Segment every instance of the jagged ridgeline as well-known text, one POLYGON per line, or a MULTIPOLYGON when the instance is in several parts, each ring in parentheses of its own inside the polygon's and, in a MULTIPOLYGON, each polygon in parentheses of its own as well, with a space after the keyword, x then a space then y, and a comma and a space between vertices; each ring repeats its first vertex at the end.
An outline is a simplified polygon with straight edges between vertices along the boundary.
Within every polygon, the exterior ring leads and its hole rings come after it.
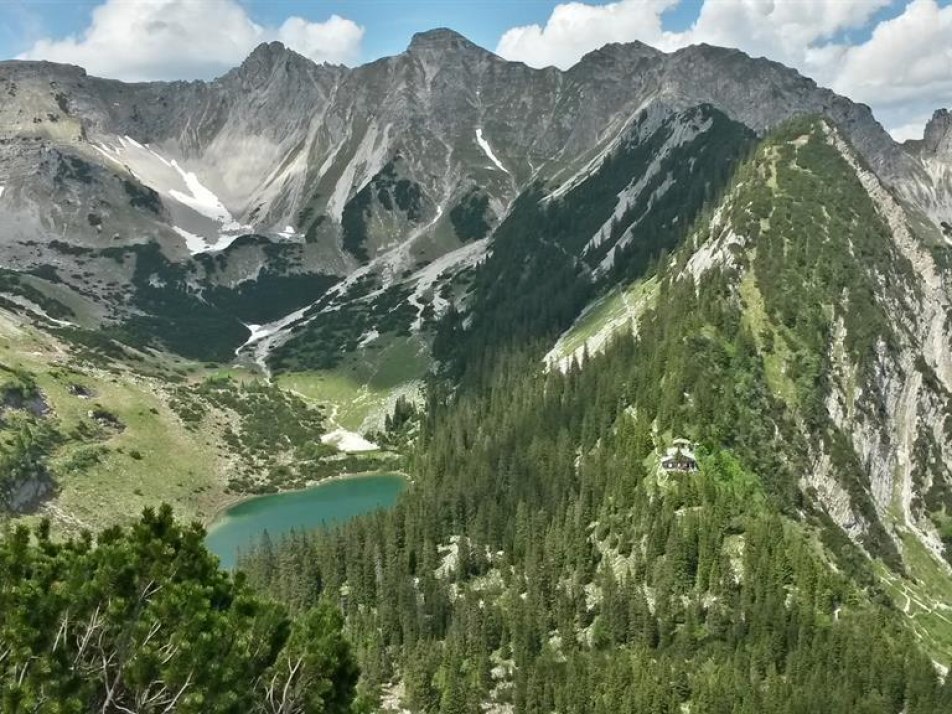
MULTIPOLYGON (((949 581, 934 540, 945 509, 903 499, 908 477, 943 493, 948 473, 932 454, 947 454, 942 360, 922 342, 934 328, 921 271, 944 250, 936 243, 908 241, 913 221, 876 181, 829 121, 817 118, 791 121, 761 141, 710 205, 701 207, 685 241, 672 240, 669 254, 634 271, 651 291, 631 330, 622 330, 607 347, 561 369, 542 366, 540 350, 531 344, 515 349, 505 330, 498 341, 480 339, 492 357, 464 363, 470 379, 450 396, 435 388, 413 458, 415 484, 395 509, 327 534, 301 535, 247 556, 242 563, 252 582, 297 607, 306 607, 323 591, 341 603, 363 668, 363 686, 415 711, 465 712, 481 708, 527 712, 944 712, 952 708, 952 684, 943 682, 934 664, 950 662, 952 635, 942 614, 949 581), (698 473, 666 473, 658 461, 675 436, 698 442, 698 473), (909 451, 911 464, 881 466, 866 446, 895 439, 924 440, 933 446, 909 451), (899 391, 923 414, 910 435, 890 399, 899 391)), ((567 283, 553 279, 523 308, 525 325, 541 319, 567 283)), ((499 306, 476 299, 468 329, 476 333, 499 306)), ((546 335, 561 324, 551 317, 535 335, 546 335)), ((493 257, 480 270, 493 271, 506 264, 493 257)))
POLYGON ((633 278, 682 236, 701 206, 718 194, 747 141, 795 115, 811 111, 833 118, 881 177, 941 231, 952 221, 948 113, 936 113, 922 141, 897 145, 863 106, 852 103, 782 65, 724 48, 697 45, 667 54, 637 42, 601 47, 566 71, 508 62, 448 29, 416 34, 405 52, 353 68, 316 64, 275 42, 261 45, 239 66, 211 82, 125 83, 91 77, 81 68, 42 62, 0 61, 0 210, 4 263, 0 286, 4 306, 23 315, 107 333, 133 346, 170 351, 196 360, 226 362, 238 356, 274 372, 336 369, 408 338, 428 344, 437 318, 467 301, 512 303, 514 311, 473 330, 470 346, 557 329, 584 305, 592 282, 633 278), (549 294, 545 281, 564 287, 545 311, 534 306, 549 294), (488 254, 498 272, 471 271, 488 254), (527 317, 539 313, 541 325, 530 325, 527 317))
MULTIPOLYGON (((346 302, 332 294, 306 311, 304 321, 292 329, 289 338, 272 352, 269 364, 278 371, 335 367, 372 329, 401 338, 418 329, 437 332, 433 355, 460 374, 466 360, 490 353, 504 345, 553 337, 570 324, 591 297, 605 286, 640 275, 684 237, 701 208, 722 190, 736 164, 753 142, 753 133, 708 104, 682 112, 641 111, 603 161, 549 194, 540 181, 519 195, 491 237, 491 250, 483 267, 447 275, 435 290, 452 314, 440 323, 432 307, 419 313, 413 282, 386 285, 372 274, 363 274, 346 288, 346 302), (463 304, 471 322, 464 331, 456 303, 463 304)), ((412 189, 389 167, 359 194, 358 213, 344 212, 345 246, 373 198, 395 209, 414 211, 412 189)), ((489 229, 485 221, 486 195, 471 191, 451 216, 463 241, 484 238, 489 229)))
POLYGON ((341 683, 338 712, 348 707, 355 675, 325 599, 343 609, 368 708, 433 712, 849 712, 927 714, 952 711, 952 686, 943 676, 952 659, 952 249, 952 118, 937 111, 920 142, 894 143, 868 111, 778 64, 706 45, 666 54, 640 44, 605 46, 566 71, 509 63, 445 29, 417 35, 406 52, 353 69, 315 64, 275 43, 260 46, 241 66, 212 82, 122 84, 49 63, 0 62, 0 244, 0 519, 42 509, 54 529, 9 530, 0 541, 0 709, 32 710, 59 696, 73 708, 259 711, 284 681, 304 712, 341 683), (332 531, 267 540, 241 560, 251 585, 217 572, 197 530, 177 527, 166 511, 131 522, 144 503, 174 502, 180 517, 209 520, 232 497, 304 486, 341 472, 405 469, 413 481, 396 507, 332 531), (350 430, 394 451, 340 454, 350 430), (295 657, 309 674, 345 665, 329 682, 301 683, 295 657), (671 448, 690 450, 686 470, 663 466, 671 448), (125 522, 93 541, 81 532, 125 522))

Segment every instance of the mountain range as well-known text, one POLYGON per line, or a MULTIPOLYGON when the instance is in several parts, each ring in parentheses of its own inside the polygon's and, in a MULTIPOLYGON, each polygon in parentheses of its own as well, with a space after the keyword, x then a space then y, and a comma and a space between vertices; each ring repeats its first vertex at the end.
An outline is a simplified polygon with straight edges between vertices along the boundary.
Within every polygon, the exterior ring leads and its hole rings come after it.
MULTIPOLYGON (((252 336, 242 325, 275 323, 271 330, 254 328, 262 360, 302 320, 292 312, 313 304, 330 288, 329 306, 353 300, 355 280, 373 281, 375 291, 400 285, 414 297, 402 322, 419 329, 427 303, 442 311, 434 280, 471 265, 485 251, 484 239, 508 213, 516 198, 534 187, 555 196, 581 181, 635 131, 642 142, 664 121, 686 109, 707 103, 759 135, 796 114, 815 113, 831 117, 863 159, 902 201, 939 226, 952 220, 949 114, 937 112, 920 143, 895 144, 864 106, 850 102, 779 64, 726 49, 697 45, 668 55, 639 43, 607 46, 586 56, 570 70, 536 69, 503 60, 448 29, 416 34, 406 52, 353 69, 315 64, 276 42, 259 46, 242 65, 214 81, 126 84, 87 76, 81 68, 38 62, 0 63, 0 133, 4 268, 22 271, 45 270, 82 325, 120 325, 163 310, 141 294, 160 274, 136 275, 134 255, 157 245, 159 258, 184 269, 188 278, 172 281, 188 300, 204 301, 230 325, 222 344, 192 347, 193 355, 220 358, 252 336), (238 295, 271 308, 237 310, 228 298, 238 295), (322 275, 304 287, 299 276, 322 275)), ((167 331, 150 323, 145 337, 170 346, 167 331)))
MULTIPOLYGON (((817 626, 817 652, 859 612, 907 625, 920 649, 943 667, 952 662, 952 304, 952 112, 938 108, 920 140, 897 143, 864 107, 786 67, 730 49, 698 45, 667 54, 640 43, 606 45, 565 71, 508 62, 448 29, 416 34, 406 52, 354 68, 316 64, 275 42, 259 46, 242 64, 214 81, 127 84, 88 76, 82 68, 39 62, 0 62, 0 417, 14 413, 29 426, 15 438, 0 418, 0 455, 14 476, 0 481, 0 506, 19 515, 39 509, 70 533, 160 496, 205 519, 229 496, 299 486, 361 463, 341 445, 361 434, 394 450, 367 458, 371 470, 402 457, 415 482, 397 510, 322 539, 263 546, 244 561, 255 583, 296 607, 319 580, 340 599, 373 687, 406 687, 421 710, 460 711, 449 692, 490 707, 542 701, 553 711, 567 660, 598 681, 598 663, 571 660, 573 646, 599 657, 610 640, 672 687, 682 711, 723 680, 703 668, 723 666, 777 694, 770 711, 797 711, 783 690, 838 671, 842 661, 797 669, 795 654, 817 626), (665 473, 660 455, 685 439, 699 453, 700 484, 665 473), (752 634, 756 616, 768 623, 749 647, 770 650, 755 663, 720 656, 752 634), (624 580, 627 615, 607 611, 624 580), (435 651, 457 664, 441 670, 435 651)), ((886 692, 869 711, 913 711, 904 695, 886 692)), ((886 634, 876 645, 903 661, 886 634)))

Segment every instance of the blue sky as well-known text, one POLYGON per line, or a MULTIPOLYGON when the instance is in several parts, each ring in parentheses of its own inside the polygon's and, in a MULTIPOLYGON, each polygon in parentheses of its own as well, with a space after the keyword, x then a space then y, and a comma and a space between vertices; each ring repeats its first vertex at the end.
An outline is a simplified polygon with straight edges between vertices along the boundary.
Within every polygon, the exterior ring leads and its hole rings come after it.
MULTIPOLYGON (((319 23, 334 14, 353 20, 366 29, 360 56, 361 63, 401 52, 415 32, 436 27, 449 27, 460 32, 481 46, 493 49, 505 31, 513 27, 545 22, 559 2, 555 0, 240 0, 251 19, 260 24, 276 26, 292 14, 319 23)), ((0 0, 0 57, 11 58, 27 51, 36 41, 47 37, 60 38, 81 33, 90 24, 92 11, 103 0, 0 0)), ((704 0, 684 0, 663 13, 664 27, 675 32, 686 30, 697 18, 704 0)), ((872 23, 846 34, 854 41, 868 38, 872 23)), ((902 12, 902 3, 895 3, 876 14, 881 19, 902 12)), ((609 4, 593 0, 592 5, 609 4)))
MULTIPOLYGON (((494 49, 500 37, 511 27, 545 22, 558 2, 554 0, 345 0, 334 2, 302 2, 294 0, 260 1, 247 3, 253 14, 276 19, 283 11, 305 15, 303 8, 309 8, 312 20, 322 19, 321 15, 338 14, 352 19, 366 27, 363 60, 369 60, 398 53, 405 49, 412 35, 418 31, 439 27, 448 27, 459 32, 481 46, 494 49)), ((687 0, 665 13, 666 20, 673 29, 685 29, 696 17, 702 0, 687 0)))
POLYGON ((260 41, 278 40, 315 60, 354 65, 403 51, 415 32, 446 25, 504 57, 536 66, 570 66, 586 53, 608 42, 643 41, 667 51, 698 42, 737 47, 755 56, 767 56, 795 68, 852 99, 870 104, 883 124, 901 138, 917 135, 934 108, 952 105, 952 0, 612 0, 579 0, 561 3, 554 0, 0 0, 0 58, 45 59, 82 65, 94 74, 128 80, 212 78, 239 63, 260 41))
MULTIPOLYGON (((287 16, 294 15, 319 22, 334 14, 351 19, 367 29, 360 59, 366 61, 398 53, 404 49, 415 32, 436 27, 452 27, 482 46, 492 48, 509 27, 544 22, 558 2, 550 0, 246 0, 241 3, 254 21, 264 25, 279 25, 287 16)), ((0 0, 0 57, 11 58, 29 49, 34 42, 45 37, 60 38, 80 32, 89 25, 92 11, 102 0, 0 0)), ((701 0, 687 0, 666 14, 673 29, 684 29, 697 15, 701 0)))

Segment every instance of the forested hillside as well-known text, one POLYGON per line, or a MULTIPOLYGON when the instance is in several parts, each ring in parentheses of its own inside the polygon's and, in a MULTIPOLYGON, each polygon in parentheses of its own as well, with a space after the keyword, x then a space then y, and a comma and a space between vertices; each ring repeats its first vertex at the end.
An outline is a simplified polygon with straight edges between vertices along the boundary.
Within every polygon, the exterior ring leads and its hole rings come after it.
POLYGON ((638 346, 628 341, 593 361, 591 369, 539 377, 524 359, 511 358, 494 376, 487 392, 436 410, 416 466, 417 482, 409 497, 394 511, 341 530, 333 536, 300 536, 244 560, 251 581, 296 607, 305 608, 324 591, 343 605, 368 690, 398 682, 411 711, 468 712, 485 702, 514 705, 516 711, 678 711, 688 702, 702 711, 753 712, 944 711, 952 696, 874 580, 869 563, 844 539, 836 571, 818 540, 832 530, 800 524, 769 485, 783 475, 776 470, 747 471, 737 455, 748 453, 747 440, 707 450, 700 474, 664 477, 657 470, 651 421, 625 406, 625 384, 637 369, 638 346))
MULTIPOLYGON (((343 607, 368 693, 417 711, 618 712, 944 712, 952 708, 952 687, 939 677, 952 652, 947 630, 897 607, 896 582, 915 589, 917 564, 901 536, 914 522, 889 520, 876 494, 877 487, 843 420, 833 408, 845 372, 856 380, 849 408, 863 429, 889 430, 888 404, 875 375, 884 348, 900 355, 914 343, 917 328, 896 318, 917 290, 907 257, 829 123, 803 119, 774 132, 740 168, 720 201, 707 204, 672 255, 647 267, 658 292, 631 332, 623 330, 607 349, 561 371, 542 367, 543 339, 514 350, 506 328, 480 335, 481 360, 461 356, 454 374, 467 376, 457 390, 435 380, 412 459, 413 487, 395 510, 327 534, 302 535, 258 549, 242 563, 252 583, 299 609, 328 594, 343 607), (669 473, 660 468, 659 457, 676 436, 698 442, 699 472, 669 473), (826 498, 833 492, 846 494, 839 511, 826 498)), ((536 336, 553 341, 572 315, 553 320, 545 295, 533 301, 542 320, 536 336)), ((478 314, 449 326, 464 340, 486 317, 478 314)), ((571 280, 552 279, 546 286, 552 300, 565 299, 571 280)))
POLYGON ((0 61, 0 686, 1 714, 207 714, 583 714, 947 714, 952 711, 952 169, 952 120, 939 110, 917 140, 900 143, 861 105, 774 61, 703 43, 667 53, 638 42, 605 45, 564 70, 509 61, 446 28, 416 34, 405 52, 354 68, 314 62, 274 41, 261 44, 241 65, 212 81, 123 83, 53 62, 0 61), (369 473, 393 485, 386 498, 352 487, 369 473))

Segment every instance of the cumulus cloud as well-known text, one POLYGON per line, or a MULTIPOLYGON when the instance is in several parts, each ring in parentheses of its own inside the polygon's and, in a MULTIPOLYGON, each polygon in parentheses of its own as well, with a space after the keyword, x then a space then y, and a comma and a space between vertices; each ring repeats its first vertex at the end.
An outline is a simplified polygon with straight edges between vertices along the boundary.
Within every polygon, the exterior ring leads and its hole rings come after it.
POLYGON ((610 42, 640 40, 668 51, 699 43, 736 47, 754 56, 764 56, 783 62, 852 99, 870 104, 878 117, 897 138, 918 137, 933 108, 952 105, 952 5, 941 6, 936 0, 910 0, 888 19, 876 20, 883 9, 897 4, 897 0, 721 0, 704 0, 694 24, 682 32, 665 31, 663 13, 681 0, 621 0, 605 5, 574 2, 557 5, 546 23, 510 29, 501 38, 496 51, 502 56, 536 66, 570 66, 586 53, 610 42), (868 38, 854 43, 843 40, 855 33, 868 38))
POLYGON ((861 100, 868 101, 900 103, 929 94, 948 99, 952 96, 952 4, 941 8, 935 0, 913 0, 899 16, 876 25, 868 42, 844 48, 835 73, 834 88, 849 92, 861 100))
POLYGON ((237 0, 150 0, 146 2, 130 0, 107 0, 93 10, 91 23, 81 34, 61 39, 44 39, 35 43, 20 59, 39 59, 76 64, 85 67, 91 74, 132 81, 163 79, 212 78, 238 64, 258 43, 275 40, 318 62, 351 63, 359 58, 364 29, 352 21, 335 15, 324 22, 313 22, 297 17, 288 17, 280 27, 268 27, 255 24, 237 0))
POLYGON ((652 44, 658 44, 663 36, 661 13, 677 4, 680 0, 620 0, 604 5, 593 5, 580 2, 573 2, 556 5, 544 27, 536 24, 512 28, 503 35, 498 44, 497 53, 504 58, 521 61, 536 67, 551 65, 565 69, 578 61, 585 53, 612 42, 630 42, 636 39, 652 44))
POLYGON ((698 18, 691 28, 685 32, 667 34, 663 43, 672 48, 700 42, 738 47, 753 55, 762 55, 796 64, 810 64, 814 52, 818 59, 825 49, 824 43, 840 32, 865 26, 878 11, 890 4, 894 0, 812 0, 805 2, 794 0, 777 0, 771 3, 760 0, 733 0, 729 2, 713 2, 706 0, 702 6, 698 18))

